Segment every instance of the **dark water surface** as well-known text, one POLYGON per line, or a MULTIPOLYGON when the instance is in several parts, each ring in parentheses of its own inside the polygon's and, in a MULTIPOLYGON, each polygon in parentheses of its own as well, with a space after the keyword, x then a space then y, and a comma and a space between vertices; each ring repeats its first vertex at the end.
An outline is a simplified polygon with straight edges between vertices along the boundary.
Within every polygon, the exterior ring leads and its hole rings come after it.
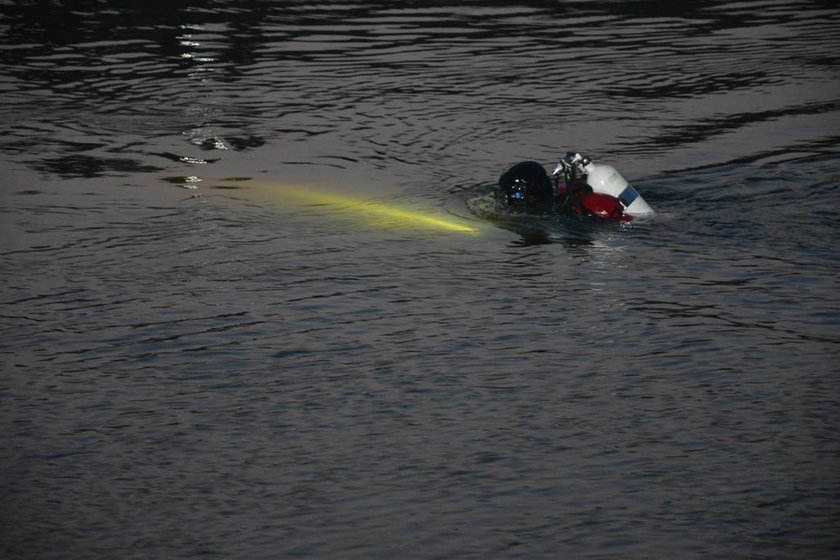
POLYGON ((840 552, 840 311, 838 233, 840 222, 840 11, 830 1, 421 2, 171 1, 165 9, 147 1, 0 1, 0 444, 0 554, 4 558, 835 558, 840 552), (490 188, 507 164, 526 157, 551 165, 570 148, 610 163, 631 179, 659 214, 651 221, 604 227, 572 227, 549 219, 499 227, 467 213, 469 197, 490 188), (446 221, 446 225, 380 211, 385 203, 446 221))

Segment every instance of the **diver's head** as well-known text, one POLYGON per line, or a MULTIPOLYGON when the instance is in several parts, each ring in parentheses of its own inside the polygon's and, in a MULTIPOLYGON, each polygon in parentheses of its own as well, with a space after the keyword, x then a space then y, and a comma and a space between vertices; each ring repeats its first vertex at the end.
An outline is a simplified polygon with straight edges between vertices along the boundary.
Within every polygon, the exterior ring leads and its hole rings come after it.
POLYGON ((553 186, 543 166, 536 162, 526 161, 516 164, 503 173, 499 180, 499 189, 507 204, 514 209, 529 212, 543 212, 551 209, 553 198, 553 186))

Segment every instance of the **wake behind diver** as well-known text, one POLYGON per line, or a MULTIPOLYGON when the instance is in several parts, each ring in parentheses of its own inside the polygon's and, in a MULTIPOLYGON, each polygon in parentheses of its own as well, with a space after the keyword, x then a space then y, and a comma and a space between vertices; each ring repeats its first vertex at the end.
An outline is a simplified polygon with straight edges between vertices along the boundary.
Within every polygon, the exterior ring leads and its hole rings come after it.
POLYGON ((554 213, 576 217, 592 217, 603 220, 629 221, 634 218, 654 215, 654 211, 631 185, 611 166, 593 163, 589 158, 577 153, 570 152, 558 163, 550 178, 542 165, 533 161, 525 161, 515 164, 502 174, 499 180, 496 197, 512 211, 536 214, 554 213))

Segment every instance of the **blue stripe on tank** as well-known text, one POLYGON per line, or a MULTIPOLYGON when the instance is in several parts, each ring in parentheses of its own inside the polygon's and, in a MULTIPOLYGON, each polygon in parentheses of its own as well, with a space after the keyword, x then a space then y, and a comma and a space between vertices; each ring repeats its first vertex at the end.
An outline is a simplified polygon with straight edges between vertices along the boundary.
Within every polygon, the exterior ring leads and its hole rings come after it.
POLYGON ((638 198, 639 194, 632 186, 628 184, 627 186, 618 197, 620 202, 624 208, 628 207, 638 198))

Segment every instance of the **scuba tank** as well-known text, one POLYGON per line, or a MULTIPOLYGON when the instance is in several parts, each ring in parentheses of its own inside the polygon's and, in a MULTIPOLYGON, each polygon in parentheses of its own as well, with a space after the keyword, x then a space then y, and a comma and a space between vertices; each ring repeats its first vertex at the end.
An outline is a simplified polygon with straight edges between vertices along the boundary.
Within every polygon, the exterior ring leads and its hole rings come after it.
POLYGON ((586 182, 592 188, 594 193, 605 194, 617 198, 624 209, 624 214, 632 217, 653 215, 655 212, 635 189, 612 166, 592 163, 588 158, 582 158, 580 165, 587 175, 586 182))

